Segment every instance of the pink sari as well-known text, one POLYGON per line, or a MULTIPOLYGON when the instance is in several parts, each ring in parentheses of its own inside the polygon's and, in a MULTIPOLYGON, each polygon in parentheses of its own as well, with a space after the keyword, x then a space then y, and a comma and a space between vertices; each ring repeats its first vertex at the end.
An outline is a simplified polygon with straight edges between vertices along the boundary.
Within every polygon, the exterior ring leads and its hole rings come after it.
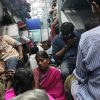
POLYGON ((5 100, 10 100, 16 96, 14 92, 14 89, 12 88, 10 89, 9 89, 5 92, 4 99, 5 100))
POLYGON ((35 82, 35 87, 38 88, 43 89, 49 94, 56 100, 66 100, 66 96, 65 95, 63 82, 61 78, 61 74, 59 70, 54 67, 49 67, 48 71, 44 74, 43 73, 41 74, 40 75, 41 71, 40 73, 38 68, 33 69, 33 71, 35 82))

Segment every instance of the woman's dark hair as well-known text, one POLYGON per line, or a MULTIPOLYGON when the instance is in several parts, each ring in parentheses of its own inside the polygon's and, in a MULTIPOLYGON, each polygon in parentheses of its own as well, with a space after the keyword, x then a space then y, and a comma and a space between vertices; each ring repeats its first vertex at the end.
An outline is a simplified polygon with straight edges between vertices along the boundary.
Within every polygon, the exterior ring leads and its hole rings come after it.
POLYGON ((21 60, 18 60, 16 65, 16 69, 20 68, 24 68, 25 63, 21 60))
POLYGON ((13 78, 12 85, 14 89, 15 94, 18 95, 26 91, 31 90, 33 89, 34 85, 34 79, 32 71, 30 68, 20 68, 16 70, 13 78))
POLYGON ((61 30, 62 34, 69 34, 73 33, 74 29, 74 25, 72 23, 68 22, 64 22, 64 24, 63 22, 60 28, 60 32, 61 30))
POLYGON ((31 55, 32 54, 36 54, 39 50, 37 46, 34 47, 33 46, 30 50, 31 55))
POLYGON ((48 59, 49 57, 47 53, 48 52, 43 51, 39 51, 36 55, 35 59, 38 60, 38 58, 42 57, 43 58, 48 59))

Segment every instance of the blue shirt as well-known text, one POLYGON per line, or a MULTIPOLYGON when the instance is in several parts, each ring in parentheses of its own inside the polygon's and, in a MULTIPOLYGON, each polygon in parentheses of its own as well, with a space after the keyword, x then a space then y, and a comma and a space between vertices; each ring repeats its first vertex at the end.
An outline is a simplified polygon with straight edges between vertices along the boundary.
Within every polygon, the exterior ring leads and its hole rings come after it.
MULTIPOLYGON (((55 54, 63 48, 64 48, 65 44, 65 43, 61 34, 57 35, 56 35, 52 42, 52 50, 53 54, 55 54)), ((77 56, 77 52, 78 42, 76 42, 75 46, 71 47, 70 49, 66 50, 66 52, 63 57, 62 60, 63 61, 67 59, 68 60, 69 58, 69 60, 74 58, 75 59, 76 54, 77 56)))

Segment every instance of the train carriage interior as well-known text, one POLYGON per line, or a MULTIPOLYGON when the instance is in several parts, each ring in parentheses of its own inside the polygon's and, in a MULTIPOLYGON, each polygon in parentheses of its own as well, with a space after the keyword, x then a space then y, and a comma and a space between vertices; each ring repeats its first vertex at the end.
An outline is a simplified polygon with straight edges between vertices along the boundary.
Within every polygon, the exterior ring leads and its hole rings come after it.
MULTIPOLYGON (((87 80, 92 77, 88 77, 94 69, 86 69, 88 63, 84 60, 79 62, 78 60, 81 60, 82 56, 84 59, 83 51, 81 51, 79 43, 81 39, 81 35, 85 33, 91 29, 96 27, 96 26, 100 25, 100 7, 93 2, 97 1, 100 2, 100 1, 96 0, 0 0, 0 100, 29 100, 28 97, 32 97, 29 91, 29 96, 26 91, 33 90, 40 93, 33 94, 40 97, 42 92, 43 92, 42 96, 38 100, 78 100, 74 98, 74 96, 78 97, 70 92, 73 87, 70 86, 75 82, 79 85, 87 81, 87 80), (81 70, 78 77, 74 72, 77 70, 81 70), (80 78, 82 72, 87 73, 80 78), (44 89, 41 93, 36 89, 44 89), (75 67, 77 67, 77 61, 79 65, 80 64, 79 69, 75 67), (84 66, 82 65, 87 65, 83 68, 80 68, 84 66), (93 5, 96 10, 93 9, 93 5), (78 53, 83 53, 79 55, 78 53)), ((95 51, 96 46, 93 50, 95 55, 93 59, 99 55, 95 51)), ((83 99, 86 100, 100 100, 100 99, 83 99)), ((88 47, 86 54, 88 53, 88 48, 92 52, 91 48, 88 47)), ((36 98, 34 99, 32 98, 31 100, 37 100, 36 98)), ((85 95, 88 94, 86 91, 85 95)), ((88 58, 88 60, 93 60, 88 58)), ((96 73, 96 75, 98 74, 100 73, 96 73)), ((92 45, 90 41, 89 42, 92 45)), ((99 62, 96 63, 99 64, 99 62)), ((84 55, 87 56, 89 55, 84 55)), ((82 99, 77 99, 80 100, 82 99)), ((88 40, 87 43, 88 44, 88 40)))

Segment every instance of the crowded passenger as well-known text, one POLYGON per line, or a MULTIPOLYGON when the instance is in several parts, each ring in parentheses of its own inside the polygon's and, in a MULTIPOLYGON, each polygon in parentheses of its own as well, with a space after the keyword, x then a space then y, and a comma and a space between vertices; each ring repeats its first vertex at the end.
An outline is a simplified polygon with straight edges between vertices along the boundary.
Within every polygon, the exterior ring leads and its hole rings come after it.
POLYGON ((51 9, 49 12, 49 22, 47 23, 50 23, 50 31, 51 29, 49 39, 50 43, 51 43, 54 37, 58 34, 59 34, 59 24, 58 26, 59 22, 58 24, 59 21, 57 11, 58 13, 57 8, 57 4, 56 6, 57 1, 53 0, 52 2, 51 9))
POLYGON ((53 66, 50 66, 50 62, 51 62, 48 55, 45 51, 41 51, 36 54, 36 59, 38 66, 38 67, 33 69, 34 78, 35 82, 35 88, 43 89, 56 100, 66 100, 64 88, 63 81, 61 77, 61 72, 53 66))
POLYGON ((32 69, 37 66, 37 63, 35 59, 36 53, 39 51, 44 51, 44 50, 41 45, 43 44, 39 43, 38 44, 30 49, 30 53, 29 62, 31 69, 32 69))
POLYGON ((29 62, 31 69, 32 69, 37 66, 37 63, 35 59, 36 54, 39 50, 37 46, 36 47, 32 47, 30 50, 30 52, 29 62))
POLYGON ((68 87, 68 81, 71 83, 69 83, 71 86, 71 92, 73 96, 74 100, 99 100, 100 98, 99 88, 100 86, 100 75, 99 77, 100 65, 99 57, 100 53, 99 51, 100 45, 100 36, 99 29, 100 31, 100 26, 97 27, 86 32, 81 35, 80 43, 79 43, 77 59, 76 64, 76 68, 73 72, 73 75, 69 76, 71 78, 66 79, 65 83, 65 87, 68 87), (76 78, 73 78, 74 77, 76 78))
MULTIPOLYGON (((50 47, 47 51, 48 54, 52 55, 52 45, 51 45, 53 40, 55 36, 59 34, 59 25, 57 21, 56 24, 52 23, 51 28, 50 36, 49 37, 48 42, 50 45, 50 47)), ((57 17, 56 22, 58 19, 57 17)))
POLYGON ((74 32, 74 26, 73 24, 69 22, 64 22, 66 23, 62 23, 61 28, 60 27, 61 34, 58 35, 53 39, 52 44, 52 52, 54 56, 55 61, 59 64, 60 64, 62 76, 63 79, 65 80, 68 75, 72 73, 75 67, 76 58, 77 52, 78 42, 77 33, 74 32))
POLYGON ((0 61, 3 61, 5 64, 5 69, 7 70, 12 69, 16 69, 16 65, 18 61, 18 59, 22 59, 23 58, 22 45, 22 44, 14 39, 7 35, 3 35, 1 32, 0 37, 0 61), (16 47, 17 49, 18 50, 15 49, 16 47))
POLYGON ((58 22, 58 18, 57 18, 53 21, 55 22, 52 22, 51 26, 51 30, 49 39, 50 43, 51 43, 54 38, 58 33, 59 35, 59 27, 58 22))
MULTIPOLYGON (((67 92, 71 92, 72 96, 73 96, 74 100, 100 100, 100 91, 99 93, 100 87, 100 62, 99 58, 100 52, 100 26, 96 26, 98 27, 89 30, 81 35, 81 37, 78 48, 78 53, 77 57, 76 66, 75 70, 74 70, 72 75, 68 76, 65 82, 65 88, 67 92)), ((100 4, 99 0, 89 0, 94 3, 100 8, 100 4)), ((95 5, 91 5, 94 6, 92 10, 95 10, 95 5)), ((97 16, 96 16, 97 18, 99 17, 97 16)), ((98 14, 100 13, 99 11, 98 14)))

